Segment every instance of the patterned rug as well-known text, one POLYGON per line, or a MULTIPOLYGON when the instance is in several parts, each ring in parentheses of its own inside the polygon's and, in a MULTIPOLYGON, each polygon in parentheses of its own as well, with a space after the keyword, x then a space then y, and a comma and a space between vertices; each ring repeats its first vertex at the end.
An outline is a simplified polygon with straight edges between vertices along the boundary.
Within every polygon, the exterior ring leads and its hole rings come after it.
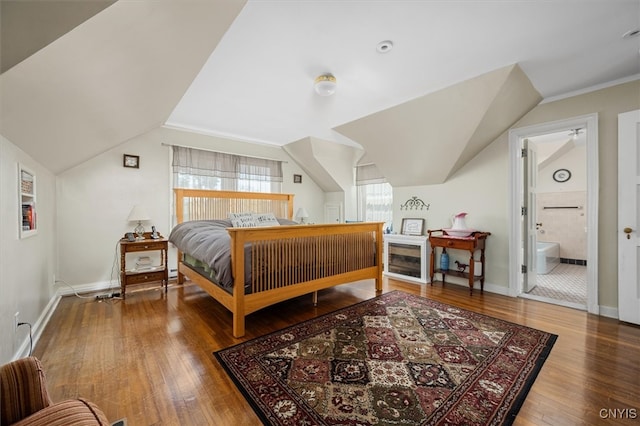
POLYGON ((557 337, 548 333, 497 319, 398 291, 395 291, 214 353, 265 425, 500 425, 512 423, 557 337))

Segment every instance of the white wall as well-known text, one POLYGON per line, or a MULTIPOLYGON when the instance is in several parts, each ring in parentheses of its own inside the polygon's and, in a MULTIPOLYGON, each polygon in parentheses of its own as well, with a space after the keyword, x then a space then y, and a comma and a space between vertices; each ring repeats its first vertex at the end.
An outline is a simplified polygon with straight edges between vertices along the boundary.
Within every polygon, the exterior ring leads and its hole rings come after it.
POLYGON ((29 327, 23 325, 14 334, 14 313, 19 312, 19 320, 32 324, 34 336, 41 333, 45 314, 53 308, 49 303, 54 303, 53 276, 55 272, 56 254, 54 247, 56 235, 55 222, 55 177, 41 165, 5 138, 0 136, 0 237, 0 363, 8 362, 19 356, 25 355, 28 350, 29 327), (37 233, 25 239, 19 239, 20 213, 18 193, 18 162, 36 173, 37 233))
POLYGON ((586 214, 587 206, 587 160, 586 143, 575 147, 538 170, 537 183, 536 222, 541 224, 537 237, 537 241, 551 241, 560 243, 560 257, 587 261, 587 218, 586 214), (553 179, 553 173, 559 169, 567 169, 572 173, 569 180, 565 182, 558 182, 553 179), (578 209, 544 209, 555 206, 572 206, 581 207, 578 209))
MULTIPOLYGON (((469 227, 491 232, 486 249, 486 282, 496 286, 497 291, 508 287, 508 225, 509 221, 508 194, 509 165, 508 152, 508 136, 505 132, 443 185, 434 185, 394 188, 394 230, 400 230, 401 217, 425 217, 427 229, 436 229, 450 226, 449 218, 452 214, 462 211, 468 212, 467 223, 469 227), (400 204, 412 196, 417 196, 432 206, 429 211, 400 211, 400 204)), ((617 306, 617 234, 617 132, 618 114, 640 108, 640 80, 631 82, 539 105, 523 117, 513 128, 522 127, 565 119, 597 112, 599 119, 599 221, 598 225, 599 253, 598 274, 599 304, 609 312, 614 311, 617 306)))
POLYGON ((537 241, 546 242, 557 242, 560 247, 560 258, 586 261, 588 256, 587 243, 588 232, 587 223, 587 190, 579 191, 547 192, 537 194, 536 207, 536 223, 540 223, 537 235, 537 241), (548 207, 569 206, 580 208, 558 209, 548 207))
MULTIPOLYGON (((310 214, 309 221, 320 221, 323 215, 324 195, 319 188, 280 147, 252 144, 164 128, 158 128, 125 143, 59 175, 57 187, 59 239, 58 244, 60 252, 65 254, 59 259, 59 278, 78 289, 87 290, 101 289, 110 285, 118 287, 118 270, 115 266, 118 240, 135 226, 125 221, 134 204, 143 204, 152 219, 147 228, 153 223, 160 233, 167 237, 171 230, 172 201, 170 167, 171 148, 165 144, 173 144, 253 156, 283 160, 284 181, 281 191, 295 194, 294 205, 294 214, 298 207, 304 206, 310 214), (123 168, 122 157, 124 153, 140 156, 140 169, 123 168), (293 184, 293 174, 303 174, 302 184, 293 184)), ((169 265, 175 269, 176 262, 174 250, 170 250, 169 265)), ((60 286, 60 291, 67 292, 69 288, 60 286)))
POLYGON ((538 193, 545 192, 559 192, 586 191, 587 187, 587 161, 586 144, 575 147, 558 158, 538 170, 538 177, 536 189, 538 193), (566 169, 571 172, 571 176, 569 180, 561 183, 557 182, 553 179, 553 173, 559 169, 566 169))
POLYGON ((618 304, 617 288, 618 284, 617 273, 618 265, 617 242, 618 231, 617 222, 618 209, 617 162, 618 114, 640 108, 640 80, 635 81, 540 105, 522 118, 515 127, 522 127, 575 117, 598 112, 599 166, 598 251, 598 274, 599 306, 606 308, 615 308, 618 304))
MULTIPOLYGON (((131 226, 124 220, 135 201, 143 201, 154 218, 160 231, 166 233, 169 228, 169 167, 169 148, 161 146, 162 142, 204 147, 242 154, 286 159, 283 191, 296 193, 296 209, 303 205, 312 215, 310 221, 321 222, 327 196, 318 187, 280 148, 239 142, 165 129, 156 129, 63 174, 58 177, 58 216, 60 235, 60 273, 62 279, 71 278, 76 283, 92 283, 109 280, 116 240, 131 226), (85 262, 78 263, 75 258, 84 256, 80 249, 66 253, 86 244, 86 236, 96 231, 102 235, 85 262), (123 152, 141 155, 141 169, 137 171, 121 168, 123 152), (303 175, 303 184, 292 184, 293 173, 303 175)), ((498 138, 443 184, 394 188, 394 230, 399 231, 402 217, 425 217, 428 230, 450 226, 450 216, 461 211, 467 211, 467 226, 492 233, 487 242, 487 280, 498 292, 508 289, 508 225, 509 221, 508 192, 509 166, 507 133, 498 138), (400 204, 415 195, 431 206, 428 211, 400 211, 400 204)), ((520 127, 598 112, 600 153, 599 296, 601 306, 617 307, 617 252, 616 248, 617 182, 617 113, 639 108, 640 80, 589 93, 540 105, 522 118, 514 127, 520 127)), ((345 205, 345 214, 353 207, 345 205)))
MULTIPOLYGON (((425 231, 452 227, 452 215, 462 212, 467 212, 466 221, 467 227, 492 233, 487 239, 485 254, 486 258, 485 287, 491 286, 493 291, 506 293, 508 288, 508 151, 504 139, 498 139, 482 151, 446 182, 442 184, 421 186, 397 187, 393 189, 394 208, 393 213, 394 231, 400 233, 402 218, 422 218, 426 220, 425 231), (401 210, 400 206, 415 195, 429 206, 429 210, 401 210)), ((456 259, 468 264, 469 256, 467 252, 449 251, 451 262, 456 259)), ((463 284, 463 280, 450 279, 463 284)))
MULTIPOLYGON (((58 250, 65 255, 60 257, 58 278, 82 291, 103 287, 110 283, 114 287, 118 287, 118 268, 114 266, 117 261, 117 243, 125 232, 132 231, 135 225, 126 220, 134 204, 142 204, 152 219, 146 226, 155 225, 160 234, 167 235, 169 231, 169 149, 147 134, 100 155, 58 176, 57 187, 58 215, 58 250), (140 169, 123 168, 123 153, 140 155, 140 169)), ((64 285, 60 290, 69 291, 64 285)))

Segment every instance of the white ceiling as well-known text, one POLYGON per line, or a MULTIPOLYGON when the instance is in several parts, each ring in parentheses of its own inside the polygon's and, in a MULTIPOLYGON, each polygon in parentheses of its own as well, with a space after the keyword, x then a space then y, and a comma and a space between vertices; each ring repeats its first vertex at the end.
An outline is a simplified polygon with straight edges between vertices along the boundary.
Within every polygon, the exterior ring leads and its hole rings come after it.
MULTIPOLYGON (((528 137, 529 142, 535 147, 536 153, 536 159, 539 171, 553 161, 572 151, 574 148, 586 145, 586 129, 578 129, 578 134, 574 136, 573 129, 530 137, 528 137)), ((580 155, 584 156, 584 161, 586 161, 586 151, 582 150, 580 155)))
POLYGON ((640 70, 640 37, 622 39, 623 33, 640 27, 640 0, 557 1, 538 0, 524 1, 275 1, 249 0, 165 123, 170 126, 246 140, 282 145, 310 136, 326 140, 364 146, 363 141, 352 141, 332 130, 332 128, 510 64, 518 64, 544 99, 638 74, 640 70), (313 90, 314 77, 326 72, 334 73, 338 82, 338 92, 332 97, 318 97, 313 90), (376 53, 376 45, 382 40, 391 40, 395 46, 387 54, 376 53))

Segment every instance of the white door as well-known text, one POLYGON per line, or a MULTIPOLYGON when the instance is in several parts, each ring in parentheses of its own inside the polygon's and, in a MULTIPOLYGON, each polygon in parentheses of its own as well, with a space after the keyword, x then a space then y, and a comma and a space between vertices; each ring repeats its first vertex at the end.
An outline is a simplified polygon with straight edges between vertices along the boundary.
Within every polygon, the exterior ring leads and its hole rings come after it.
POLYGON ((324 216, 325 223, 342 223, 342 208, 341 204, 337 203, 326 203, 324 206, 324 216))
POLYGON ((619 319, 631 323, 640 324, 640 284, 638 280, 638 259, 640 255, 640 237, 638 231, 640 220, 639 213, 640 171, 640 110, 619 114, 618 129, 618 263, 618 299, 619 319))
POLYGON ((533 289, 536 285, 537 269, 537 253, 536 249, 537 243, 536 204, 537 168, 537 155, 534 144, 527 139, 523 139, 523 153, 526 153, 523 159, 523 199, 526 212, 522 221, 524 250, 523 257, 526 262, 526 270, 523 281, 523 292, 527 293, 533 289))

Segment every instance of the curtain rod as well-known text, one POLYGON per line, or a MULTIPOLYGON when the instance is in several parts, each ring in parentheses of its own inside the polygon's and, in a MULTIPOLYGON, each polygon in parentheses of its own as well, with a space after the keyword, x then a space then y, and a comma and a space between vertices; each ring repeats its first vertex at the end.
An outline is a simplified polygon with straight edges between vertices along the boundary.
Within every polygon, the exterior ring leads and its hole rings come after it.
POLYGON ((162 142, 161 144, 162 146, 175 147, 173 146, 192 149, 196 149, 210 152, 214 152, 223 154, 241 156, 258 159, 274 161, 278 161, 282 163, 288 163, 288 161, 274 158, 248 155, 235 153, 231 152, 227 152, 219 150, 203 148, 183 145, 177 144, 171 144, 162 142))

